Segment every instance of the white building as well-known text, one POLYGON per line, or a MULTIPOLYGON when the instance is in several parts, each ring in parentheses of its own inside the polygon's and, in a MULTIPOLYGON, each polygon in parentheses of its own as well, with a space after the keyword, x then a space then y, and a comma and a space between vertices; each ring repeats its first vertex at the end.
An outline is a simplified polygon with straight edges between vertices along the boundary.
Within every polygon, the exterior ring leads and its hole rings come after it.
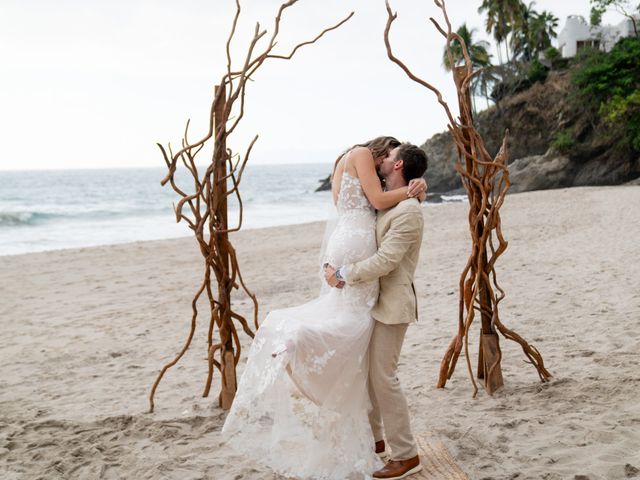
MULTIPOLYGON (((609 51, 619 39, 624 37, 635 36, 633 25, 631 19, 626 18, 617 25, 613 26, 608 25, 602 26, 591 27, 584 17, 577 15, 571 15, 567 17, 565 25, 558 35, 558 47, 563 58, 574 57, 578 51, 586 47, 593 47, 609 51)), ((637 19, 635 23, 640 23, 637 19)))

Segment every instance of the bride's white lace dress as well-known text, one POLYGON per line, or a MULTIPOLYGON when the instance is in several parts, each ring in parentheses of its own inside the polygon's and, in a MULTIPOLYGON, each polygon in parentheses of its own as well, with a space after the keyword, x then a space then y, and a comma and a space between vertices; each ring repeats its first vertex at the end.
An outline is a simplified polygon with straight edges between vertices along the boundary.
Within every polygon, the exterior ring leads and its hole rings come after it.
MULTIPOLYGON (((338 480, 367 478, 382 465, 374 451, 374 443, 368 419, 370 404, 367 389, 368 363, 368 346, 373 326, 370 311, 377 299, 378 282, 330 290, 312 301, 295 307, 270 312, 259 329, 249 352, 248 359, 234 402, 222 430, 230 445, 247 456, 283 475, 303 479, 333 479, 338 480), (273 352, 281 352, 274 359, 273 352)), ((368 258, 376 251, 375 228, 376 214, 363 193, 359 180, 344 171, 337 203, 338 216, 336 226, 328 242, 322 263, 338 266, 368 258)))

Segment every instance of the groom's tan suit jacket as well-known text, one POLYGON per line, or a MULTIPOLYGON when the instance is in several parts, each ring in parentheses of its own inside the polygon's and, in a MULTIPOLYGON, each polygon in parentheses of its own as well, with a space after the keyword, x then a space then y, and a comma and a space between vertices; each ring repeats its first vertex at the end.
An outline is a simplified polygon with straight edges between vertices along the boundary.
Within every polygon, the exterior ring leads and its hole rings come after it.
POLYGON ((376 234, 378 249, 374 255, 362 261, 345 266, 344 271, 347 283, 369 282, 380 279, 380 291, 378 300, 371 313, 374 319, 384 324, 397 324, 410 323, 417 319, 417 301, 413 282, 413 278, 418 261, 423 232, 424 221, 420 204, 417 199, 409 198, 390 209, 377 212, 376 234))

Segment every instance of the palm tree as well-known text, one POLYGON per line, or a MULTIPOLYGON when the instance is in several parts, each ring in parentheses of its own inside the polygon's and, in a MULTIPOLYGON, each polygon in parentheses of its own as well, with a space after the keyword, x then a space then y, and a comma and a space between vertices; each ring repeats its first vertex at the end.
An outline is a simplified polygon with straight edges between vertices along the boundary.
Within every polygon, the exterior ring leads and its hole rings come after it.
POLYGON ((556 38, 557 36, 556 28, 558 27, 558 18, 554 16, 551 12, 543 11, 534 18, 530 26, 530 41, 533 53, 537 55, 540 52, 542 52, 551 46, 551 38, 556 38))
MULTIPOLYGON (((494 38, 498 43, 498 54, 500 57, 500 50, 502 42, 507 40, 508 34, 512 31, 514 26, 517 22, 520 14, 520 0, 484 0, 478 10, 479 13, 486 11, 487 17, 485 25, 487 33, 493 33, 494 38)), ((509 49, 507 45, 507 61, 510 61, 509 56, 509 49)))
MULTIPOLYGON (((469 29, 464 22, 456 32, 465 42, 473 67, 484 67, 490 65, 490 55, 488 52, 489 43, 483 40, 475 41, 473 37, 477 29, 469 29)), ((451 45, 451 49, 454 62, 456 65, 464 60, 461 45, 458 41, 454 40, 451 45)), ((445 47, 443 58, 443 65, 447 71, 451 71, 452 67, 445 47)))
MULTIPOLYGON (((488 53, 489 43, 483 40, 475 41, 473 37, 477 29, 469 29, 464 22, 456 32, 463 40, 465 44, 474 69, 490 67, 491 63, 491 55, 488 53)), ((447 52, 446 47, 443 54, 443 65, 447 71, 451 71, 453 67, 463 62, 464 58, 461 43, 454 39, 451 44, 451 51, 454 64, 452 65, 447 52)), ((483 76, 482 74, 476 75, 472 81, 471 86, 471 90, 474 95, 478 93, 487 93, 487 82, 482 80, 483 76)), ((473 102, 473 109, 475 114, 475 99, 473 102)))
POLYGON ((538 13, 534 8, 535 2, 532 2, 527 5, 523 2, 518 20, 514 27, 511 39, 511 47, 515 58, 528 62, 551 46, 551 38, 557 37, 556 29, 558 25, 558 18, 554 16, 551 12, 545 11, 538 13))
MULTIPOLYGON (((481 72, 477 76, 477 80, 474 81, 474 91, 485 99, 487 110, 490 106, 489 102, 494 86, 503 78, 498 73, 500 67, 490 65, 483 68, 481 72)), ((475 110, 475 103, 474 108, 475 110)))
POLYGON ((538 17, 538 13, 534 9, 535 2, 531 1, 528 5, 523 2, 520 5, 520 12, 511 39, 511 50, 512 48, 514 58, 520 58, 521 60, 528 61, 532 59, 532 51, 530 39, 531 23, 538 17))

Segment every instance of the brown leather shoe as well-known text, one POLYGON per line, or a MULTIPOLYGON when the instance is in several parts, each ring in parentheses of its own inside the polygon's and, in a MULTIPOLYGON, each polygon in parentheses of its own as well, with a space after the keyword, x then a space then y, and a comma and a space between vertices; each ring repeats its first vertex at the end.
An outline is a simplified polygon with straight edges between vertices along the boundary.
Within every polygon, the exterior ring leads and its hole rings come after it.
POLYGON ((422 467, 420 463, 419 456, 414 457, 406 460, 391 460, 380 470, 373 473, 373 478, 377 479, 392 480, 400 480, 409 476, 422 470, 422 467))

